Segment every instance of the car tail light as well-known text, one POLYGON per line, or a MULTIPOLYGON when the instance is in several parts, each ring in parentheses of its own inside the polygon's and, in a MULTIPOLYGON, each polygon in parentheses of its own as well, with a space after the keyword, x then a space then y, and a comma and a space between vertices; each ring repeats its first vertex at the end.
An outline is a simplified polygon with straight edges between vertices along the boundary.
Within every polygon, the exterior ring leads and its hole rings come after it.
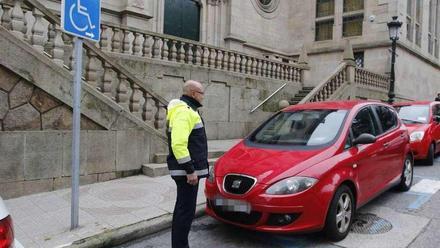
POLYGON ((12 223, 12 220, 10 216, 9 216, 0 221, 0 248, 11 248, 14 240, 14 235, 12 223))

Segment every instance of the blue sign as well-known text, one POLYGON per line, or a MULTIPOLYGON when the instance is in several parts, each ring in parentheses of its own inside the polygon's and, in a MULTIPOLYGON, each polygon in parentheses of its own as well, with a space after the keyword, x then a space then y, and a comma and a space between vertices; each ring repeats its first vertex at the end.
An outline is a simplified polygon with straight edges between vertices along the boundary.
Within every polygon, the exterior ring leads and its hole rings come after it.
POLYGON ((100 21, 101 17, 100 4, 100 0, 62 0, 61 17, 61 26, 65 32, 76 36, 96 41, 100 41, 100 21))

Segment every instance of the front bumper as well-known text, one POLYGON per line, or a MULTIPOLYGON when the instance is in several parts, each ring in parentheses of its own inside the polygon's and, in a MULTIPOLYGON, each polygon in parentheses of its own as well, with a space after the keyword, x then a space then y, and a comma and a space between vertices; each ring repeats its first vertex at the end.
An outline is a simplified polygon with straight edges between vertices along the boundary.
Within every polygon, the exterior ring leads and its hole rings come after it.
POLYGON ((410 145, 411 149, 413 153, 414 157, 415 160, 419 160, 426 159, 428 155, 428 152, 430 144, 429 141, 422 140, 422 141, 411 142, 410 145))
MULTIPOLYGON (((243 195, 233 195, 226 192, 217 186, 218 182, 216 184, 206 181, 205 194, 207 198, 206 211, 207 214, 223 222, 249 229, 260 231, 282 233, 303 232, 307 232, 319 230, 323 228, 328 204, 318 197, 317 198, 316 189, 312 188, 304 192, 292 195, 280 196, 272 196, 264 194, 267 186, 262 184, 257 184, 247 193, 243 195), (222 206, 216 206, 216 200, 219 199, 232 199, 246 202, 250 207, 250 211, 246 212, 234 212, 229 209, 227 210, 222 206)), ((222 181, 218 177, 216 181, 222 181)))

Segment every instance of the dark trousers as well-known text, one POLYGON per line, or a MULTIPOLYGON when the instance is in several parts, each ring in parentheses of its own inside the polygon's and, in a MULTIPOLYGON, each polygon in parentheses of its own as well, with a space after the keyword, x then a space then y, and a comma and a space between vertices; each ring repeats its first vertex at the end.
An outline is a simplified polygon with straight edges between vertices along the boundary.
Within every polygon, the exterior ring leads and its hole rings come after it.
POLYGON ((172 224, 172 248, 189 248, 188 237, 190 231, 191 225, 195 215, 197 195, 198 189, 198 184, 194 186, 188 184, 186 178, 182 180, 177 179, 175 182, 177 186, 177 198, 174 210, 172 224))

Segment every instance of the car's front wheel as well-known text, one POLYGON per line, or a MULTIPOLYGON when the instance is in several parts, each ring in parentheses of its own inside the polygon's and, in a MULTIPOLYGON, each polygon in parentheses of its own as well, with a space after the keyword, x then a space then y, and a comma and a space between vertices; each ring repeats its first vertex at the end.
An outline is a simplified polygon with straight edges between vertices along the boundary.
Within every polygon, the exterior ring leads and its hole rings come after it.
POLYGON ((434 144, 430 144, 428 151, 428 154, 426 159, 425 162, 428 165, 433 165, 434 163, 435 152, 435 148, 434 144))
POLYGON ((329 239, 333 241, 339 241, 345 238, 348 234, 354 217, 355 211, 355 204, 353 194, 349 187, 345 185, 341 185, 337 190, 331 202, 327 216, 326 223, 324 228, 324 232, 329 239))
POLYGON ((397 184, 397 189, 401 191, 407 191, 411 188, 413 180, 413 167, 414 163, 412 157, 409 155, 405 157, 403 169, 401 176, 401 180, 399 184, 398 186, 397 184))

